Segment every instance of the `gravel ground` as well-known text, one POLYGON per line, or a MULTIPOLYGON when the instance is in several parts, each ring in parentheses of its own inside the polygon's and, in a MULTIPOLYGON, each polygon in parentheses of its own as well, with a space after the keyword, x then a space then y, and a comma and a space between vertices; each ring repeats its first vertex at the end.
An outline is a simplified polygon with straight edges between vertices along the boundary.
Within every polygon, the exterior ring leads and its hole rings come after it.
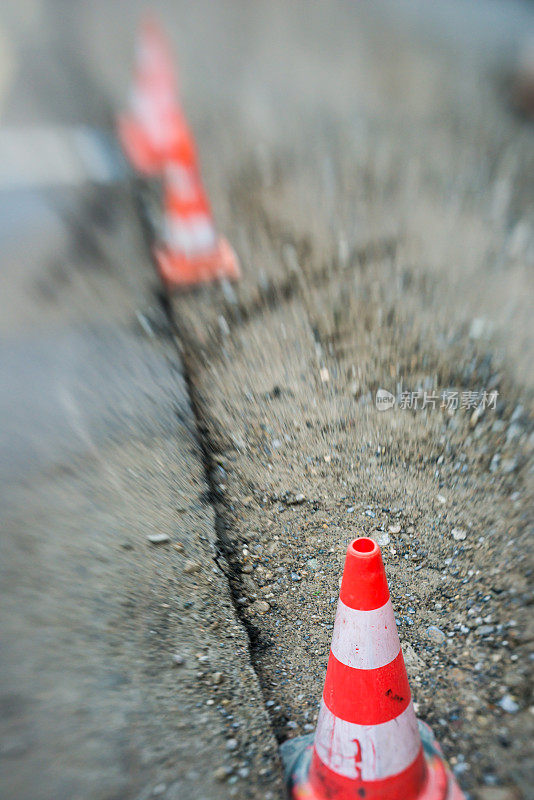
POLYGON ((498 78, 503 65, 474 46, 459 53, 451 41, 377 25, 360 10, 345 24, 321 7, 303 23, 261 33, 249 19, 247 43, 258 34, 256 57, 245 72, 252 85, 258 73, 278 76, 261 109, 262 134, 251 121, 254 92, 229 98, 224 126, 199 128, 207 178, 214 187, 219 220, 241 254, 245 278, 237 287, 201 291, 172 302, 211 466, 220 546, 230 563, 234 600, 251 637, 253 659, 279 741, 313 729, 325 671, 341 568, 346 542, 361 532, 381 542, 418 713, 433 726, 464 790, 484 800, 531 796, 533 719, 530 696, 532 628, 531 600, 532 416, 532 327, 528 299, 532 291, 532 130, 509 115, 498 78), (403 391, 438 392, 437 408, 376 410, 374 399, 379 387, 400 396, 403 391), (498 392, 495 409, 440 409, 444 390, 498 392), (215 143, 223 140, 224 158, 215 157, 215 143), (291 107, 291 118, 276 113, 291 107))
MULTIPOLYGON (((3 686, 5 797, 282 798, 276 742, 313 729, 324 677, 345 546, 359 532, 375 537, 382 547, 418 715, 432 724, 465 791, 477 800, 524 800, 531 796, 531 577, 533 327, 528 299, 532 291, 532 129, 508 110, 505 81, 514 44, 532 18, 527 6, 493 4, 477 14, 468 3, 454 2, 455 17, 442 5, 417 4, 203 2, 158 4, 182 60, 185 107, 198 136, 203 170, 219 224, 240 254, 244 276, 239 285, 207 288, 160 306, 147 281, 147 259, 124 187, 76 214, 53 215, 59 241, 29 267, 10 258, 14 295, 5 295, 6 318, 39 369, 23 377, 31 385, 46 372, 52 389, 40 382, 43 409, 67 374, 61 419, 82 449, 75 457, 52 430, 47 457, 7 488, 3 686), (375 409, 378 391, 499 391, 495 409, 375 409), (46 360, 48 332, 26 333, 39 319, 70 346, 46 360), (76 217, 91 221, 99 247, 75 262, 85 239, 76 217), (180 353, 195 417, 185 396, 180 353)), ((14 121, 27 123, 39 97, 46 121, 103 124, 126 96, 137 4, 40 4, 27 18, 13 5, 26 53, 44 39, 62 55, 35 59, 41 73, 60 81, 55 91, 35 80, 30 97, 12 94, 14 121)), ((7 365, 18 363, 9 346, 7 365)), ((28 54, 22 68, 33 75, 28 54)))

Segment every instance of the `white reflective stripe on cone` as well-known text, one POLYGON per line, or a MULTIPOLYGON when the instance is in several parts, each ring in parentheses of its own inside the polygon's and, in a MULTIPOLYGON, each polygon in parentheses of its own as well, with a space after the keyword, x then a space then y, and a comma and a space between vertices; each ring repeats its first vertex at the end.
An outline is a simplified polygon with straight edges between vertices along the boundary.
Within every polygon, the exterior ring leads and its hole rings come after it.
POLYGON ((338 774, 353 779, 360 778, 366 781, 379 780, 398 774, 408 767, 415 759, 421 746, 417 722, 412 703, 396 718, 387 722, 375 725, 360 725, 348 722, 335 717, 323 702, 319 716, 315 738, 315 749, 323 763, 338 774))
POLYGON ((133 113, 139 122, 144 128, 154 147, 159 148, 167 147, 172 141, 174 132, 171 117, 162 113, 161 109, 157 107, 154 101, 154 97, 138 90, 134 89, 131 96, 131 106, 133 113))
POLYGON ((176 162, 172 162, 166 166, 165 178, 169 189, 184 201, 195 199, 198 195, 199 190, 198 179, 190 168, 176 162))
POLYGON ((333 654, 339 661, 348 666, 360 669, 374 669, 387 665, 396 658, 400 649, 400 643, 391 600, 378 609, 365 611, 352 609, 339 600, 334 626, 333 638, 331 648, 333 654))
POLYGON ((187 255, 192 255, 209 252, 215 247, 217 239, 211 220, 203 215, 196 215, 183 219, 175 217, 172 220, 168 221, 165 240, 167 245, 171 251, 174 250, 182 252, 187 255))

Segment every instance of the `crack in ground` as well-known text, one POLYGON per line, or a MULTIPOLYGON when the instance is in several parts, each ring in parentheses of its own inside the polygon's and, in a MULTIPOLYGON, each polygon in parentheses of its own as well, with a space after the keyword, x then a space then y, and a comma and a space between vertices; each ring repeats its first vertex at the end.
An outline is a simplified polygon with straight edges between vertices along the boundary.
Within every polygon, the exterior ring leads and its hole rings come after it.
MULTIPOLYGON (((216 458, 219 452, 209 433, 209 429, 201 400, 194 381, 196 359, 192 350, 187 344, 187 338, 181 334, 179 322, 173 313, 169 296, 163 289, 156 293, 156 298, 165 316, 178 357, 183 365, 185 382, 196 426, 196 437, 200 448, 205 477, 208 488, 208 500, 211 504, 214 512, 217 553, 214 557, 215 563, 227 578, 231 601, 237 618, 245 630, 248 641, 249 662, 256 675, 262 696, 264 699, 264 684, 257 666, 256 653, 264 647, 258 628, 247 618, 239 601, 244 592, 238 555, 227 532, 230 526, 228 522, 229 515, 225 495, 218 487, 217 476, 218 464, 216 458)), ((268 716, 273 734, 279 744, 282 740, 278 732, 272 715, 264 700, 264 708, 268 716)))

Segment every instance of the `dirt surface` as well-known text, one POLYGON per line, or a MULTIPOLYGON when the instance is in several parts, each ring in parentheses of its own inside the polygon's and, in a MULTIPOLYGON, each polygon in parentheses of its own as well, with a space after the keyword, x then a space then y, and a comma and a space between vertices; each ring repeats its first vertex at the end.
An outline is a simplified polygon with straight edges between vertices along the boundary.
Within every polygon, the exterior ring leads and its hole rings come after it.
MULTIPOLYGON (((3 413, 15 421, 1 440, 4 522, 2 701, 4 711, 2 796, 9 798, 283 798, 276 742, 313 730, 324 679, 344 551, 358 532, 373 536, 381 545, 418 714, 431 724, 469 798, 480 800, 524 800, 531 796, 531 662, 532 354, 532 128, 511 114, 505 88, 517 41, 526 35, 533 11, 523 4, 413 3, 216 3, 156 3, 181 59, 184 102, 198 139, 204 174, 219 225, 240 254, 244 279, 235 286, 209 287, 160 305, 129 183, 105 192, 95 186, 22 197, 21 209, 37 206, 37 224, 2 232, 9 291, 2 294, 3 413), (441 392, 498 392, 495 409, 441 409, 441 392), (401 392, 438 392, 437 408, 400 409, 401 392), (374 404, 379 387, 399 396, 394 408, 380 413, 374 404), (153 534, 168 534, 169 542, 149 543, 153 534)), ((0 21, 21 45, 7 108, 10 123, 110 125, 110 112, 124 104, 131 71, 132 44, 140 3, 44 3, 36 0, 30 10, 8 3, 0 21)))
POLYGON ((174 299, 173 307, 211 460, 220 542, 230 564, 234 598, 251 636, 254 662, 279 741, 313 729, 324 678, 344 550, 352 537, 364 533, 381 542, 418 714, 432 725, 464 790, 479 798, 531 797, 533 717, 530 706, 532 626, 531 600, 532 416, 532 326, 528 299, 532 292, 532 130, 510 116, 498 82, 500 60, 478 50, 474 40, 460 53, 449 39, 382 25, 353 8, 349 22, 322 8, 267 33, 251 12, 246 38, 259 46, 246 72, 250 82, 259 59, 265 75, 284 75, 261 110, 262 135, 250 123, 254 94, 229 98, 224 129, 201 130, 208 182, 215 185, 221 226, 237 247, 245 272, 241 284, 174 299), (495 410, 461 406, 481 391, 497 392, 495 410), (397 406, 384 413, 374 406, 379 387, 397 395, 397 406), (458 391, 460 407, 452 412, 440 407, 443 391, 458 391), (400 408, 402 392, 421 391, 418 409, 400 408), (437 393, 436 407, 421 408, 422 392, 437 393), (211 157, 223 138, 225 159, 211 157))

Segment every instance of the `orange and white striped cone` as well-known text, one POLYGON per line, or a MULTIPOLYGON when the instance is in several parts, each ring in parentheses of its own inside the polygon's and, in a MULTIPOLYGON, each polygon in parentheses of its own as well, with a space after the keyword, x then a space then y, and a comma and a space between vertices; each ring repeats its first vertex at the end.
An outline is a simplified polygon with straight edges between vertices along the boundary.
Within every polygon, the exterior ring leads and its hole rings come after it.
POLYGON ((380 549, 372 539, 358 538, 348 546, 321 707, 315 735, 290 740, 282 745, 282 753, 292 797, 296 800, 448 800, 465 800, 444 760, 429 728, 416 720, 380 549))
POLYGON ((219 279, 237 280, 240 275, 237 257, 226 239, 217 236, 208 199, 201 182, 193 139, 184 125, 182 138, 175 149, 174 158, 166 167, 164 174, 164 215, 163 244, 154 250, 158 270, 163 281, 169 288, 189 287, 219 279))
POLYGON ((184 119, 177 101, 177 88, 172 57, 165 33, 153 18, 147 17, 142 21, 137 48, 135 72, 131 96, 129 113, 118 117, 118 134, 123 149, 127 157, 137 171, 147 175, 153 175, 161 172, 165 163, 181 135, 184 119))

